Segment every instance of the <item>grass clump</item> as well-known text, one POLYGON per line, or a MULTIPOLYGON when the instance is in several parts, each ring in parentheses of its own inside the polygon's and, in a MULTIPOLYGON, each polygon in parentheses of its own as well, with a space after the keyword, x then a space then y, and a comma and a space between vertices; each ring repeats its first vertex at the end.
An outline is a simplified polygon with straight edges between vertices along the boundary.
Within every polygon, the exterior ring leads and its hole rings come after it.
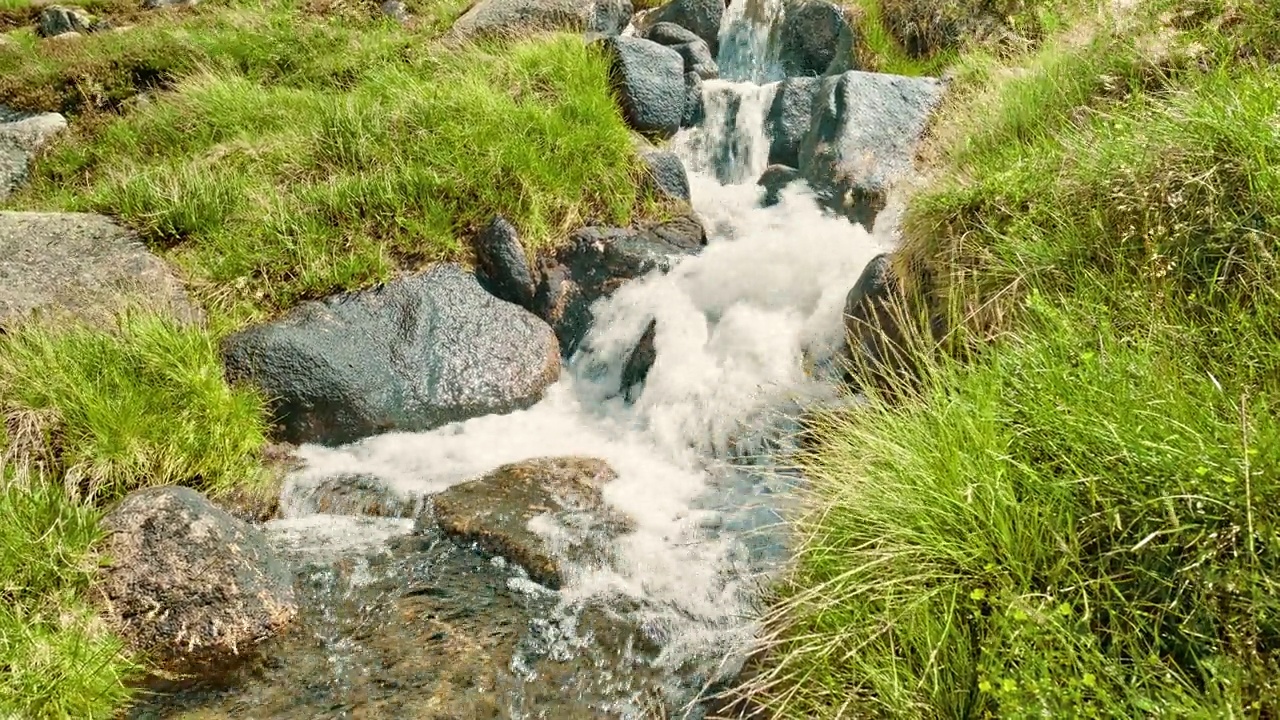
POLYGON ((214 342, 205 331, 164 318, 137 314, 124 316, 116 333, 76 326, 52 329, 29 322, 0 337, 0 402, 6 410, 7 428, 1 447, 16 461, 38 460, 63 479, 71 495, 104 503, 139 487, 173 483, 193 486, 216 495, 261 479, 260 458, 266 435, 264 402, 254 390, 226 385, 214 342))
POLYGON ((128 686, 137 668, 122 651, 122 644, 99 624, 86 599, 94 569, 93 545, 99 537, 97 512, 83 504, 72 502, 58 485, 43 478, 8 469, 0 469, 0 667, 0 717, 109 719, 130 694, 128 686))
MULTIPOLYGON (((124 57, 173 58, 174 67, 153 67, 174 89, 122 116, 95 123, 38 163, 35 179, 11 204, 101 212, 121 217, 184 269, 206 305, 237 323, 264 317, 298 302, 383 281, 396 271, 445 260, 467 260, 466 238, 499 212, 514 223, 531 252, 547 247, 584 222, 625 223, 647 202, 638 189, 641 171, 628 131, 609 91, 607 59, 576 37, 562 36, 442 52, 385 23, 354 30, 339 22, 282 20, 240 28, 229 18, 187 35, 161 25, 120 47, 124 57), (195 56, 208 58, 197 71, 171 43, 201 46, 195 56)), ((83 56, 68 60, 52 49, 43 71, 33 65, 22 87, 40 87, 42 72, 97 71, 83 56)), ((115 39, 80 46, 109 70, 101 83, 137 88, 117 73, 115 39)))
POLYGON ((908 203, 899 265, 915 295, 952 319, 947 347, 974 351, 945 355, 923 340, 911 349, 920 380, 893 403, 874 392, 867 407, 822 417, 813 451, 801 457, 814 489, 793 574, 780 588, 772 642, 753 687, 757 701, 784 717, 1267 717, 1280 713, 1280 603, 1277 599, 1280 478, 1280 335, 1273 320, 1280 312, 1280 138, 1275 131, 1280 75, 1270 61, 1280 44, 1280 12, 1273 5, 1142 2, 1118 22, 1069 29, 1015 64, 969 55, 925 154, 927 178, 908 203))

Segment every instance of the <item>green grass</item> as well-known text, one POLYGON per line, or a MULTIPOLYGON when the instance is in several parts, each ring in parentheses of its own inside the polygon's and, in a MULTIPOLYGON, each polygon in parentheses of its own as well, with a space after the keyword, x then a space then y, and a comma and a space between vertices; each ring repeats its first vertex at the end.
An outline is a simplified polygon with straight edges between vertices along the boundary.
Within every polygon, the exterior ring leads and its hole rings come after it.
POLYGON ((140 486, 173 483, 189 485, 216 495, 263 479, 259 459, 267 435, 263 400, 254 390, 226 385, 215 344, 205 331, 153 316, 134 314, 122 318, 118 333, 79 327, 52 329, 31 323, 0 337, 0 401, 10 422, 1 446, 27 458, 44 459, 47 467, 56 468, 72 494, 107 503, 140 486))
POLYGON ((26 51, 0 52, 0 102, 13 98, 18 106, 88 113, 79 133, 39 161, 34 182, 9 205, 102 212, 120 217, 181 267, 212 314, 236 324, 269 316, 300 301, 381 282, 396 272, 443 260, 468 260, 466 239, 498 212, 514 222, 531 253, 549 247, 584 222, 624 223, 650 206, 638 190, 641 167, 608 85, 606 60, 576 37, 558 36, 512 44, 447 49, 390 22, 337 19, 302 20, 288 8, 265 11, 234 10, 215 15, 175 16, 122 34, 89 36, 71 48, 42 45, 34 63, 26 51), (127 102, 147 86, 172 88, 145 105, 127 102), (126 115, 102 117, 97 111, 126 107, 126 115))
POLYGON ((1280 139, 1274 124, 1280 101, 1280 9, 1209 1, 1147 4, 1132 19, 1097 25, 1091 38, 1077 25, 1016 62, 968 54, 926 151, 928 179, 908 203, 900 262, 913 298, 951 320, 943 352, 924 341, 911 349, 921 374, 919 388, 892 402, 875 394, 867 408, 820 418, 813 451, 799 458, 814 482, 794 571, 779 589, 770 648, 748 690, 781 717, 1268 717, 1280 712, 1280 602, 1275 583, 1280 574, 1280 426, 1275 421, 1280 385, 1280 139))
POLYGON ((103 629, 87 602, 95 559, 91 548, 99 536, 96 511, 70 500, 57 484, 38 478, 20 478, 0 468, 0 669, 0 717, 108 719, 130 694, 127 685, 136 672, 117 639, 103 629))

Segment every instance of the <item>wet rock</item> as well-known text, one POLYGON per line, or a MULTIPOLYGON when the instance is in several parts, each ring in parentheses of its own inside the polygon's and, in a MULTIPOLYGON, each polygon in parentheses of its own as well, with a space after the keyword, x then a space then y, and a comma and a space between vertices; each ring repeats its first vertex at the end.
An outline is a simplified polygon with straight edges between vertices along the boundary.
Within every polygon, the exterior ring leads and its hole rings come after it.
POLYGON ((616 36, 625 28, 631 17, 633 10, 630 0, 479 0, 454 23, 451 34, 459 38, 496 37, 517 37, 540 31, 561 31, 586 32, 604 36, 616 36))
POLYGON ((561 558, 566 556, 576 560, 600 560, 602 550, 596 543, 630 530, 630 520, 611 511, 604 505, 601 490, 617 475, 604 461, 588 458, 567 457, 534 459, 503 466, 481 478, 453 486, 433 498, 435 520, 446 534, 466 544, 476 543, 483 551, 504 557, 524 567, 534 581, 558 590, 564 580, 561 558), (562 522, 571 522, 583 531, 550 543, 541 535, 530 529, 530 521, 548 512, 562 522))
POLYGON ((398 279, 378 288, 306 303, 279 320, 237 333, 224 340, 223 357, 230 378, 254 383, 275 400, 275 412, 282 441, 340 444, 388 431, 420 431, 487 414, 508 412, 533 405, 559 376, 560 362, 557 341, 547 325, 524 309, 488 294, 472 274, 453 264, 441 264, 419 275, 398 279))
POLYGON ((825 75, 837 75, 848 71, 861 69, 857 51, 859 39, 857 24, 850 19, 841 29, 837 38, 831 61, 823 73, 825 75))
POLYGON ((383 15, 402 23, 406 22, 410 19, 410 15, 404 3, 400 0, 384 0, 379 7, 380 11, 383 15))
POLYGON ((703 80, 696 72, 686 72, 685 77, 685 103, 681 121, 681 127, 692 127, 701 122, 704 116, 703 92, 703 80))
POLYGON ((696 219, 685 217, 640 228, 614 228, 588 227, 576 231, 565 246, 552 256, 543 259, 542 273, 535 302, 535 312, 551 324, 560 340, 561 349, 567 358, 576 350, 589 329, 592 318, 590 306, 597 299, 608 296, 624 283, 655 270, 666 272, 680 256, 696 253, 706 242, 705 231, 696 219))
POLYGON ((67 127, 66 118, 56 113, 29 114, 14 112, 0 105, 0 201, 4 200, 27 179, 29 166, 32 156, 67 127))
POLYGON ((811 186, 853 221, 870 228, 877 213, 884 207, 889 188, 911 170, 915 148, 933 109, 941 98, 942 86, 936 79, 851 71, 824 79, 813 105, 813 119, 801 147, 798 167, 811 186))
POLYGON ((689 202, 691 197, 688 175, 682 160, 673 152, 661 150, 650 150, 641 153, 641 158, 647 167, 649 180, 653 185, 659 196, 678 201, 689 202))
POLYGON ((659 23, 671 23, 688 29, 705 42, 710 50, 713 57, 718 53, 719 32, 725 6, 722 0, 673 0, 655 11, 647 20, 655 25, 659 23))
POLYGON ((810 129, 813 116, 814 100, 822 88, 822 79, 814 77, 787 78, 779 83, 766 117, 766 128, 770 141, 768 161, 772 164, 798 166, 801 146, 810 129))
POLYGON ((708 44, 690 30, 670 22, 661 22, 648 29, 644 35, 645 39, 670 47, 680 53, 684 61, 684 69, 686 73, 693 72, 703 79, 712 79, 719 76, 719 70, 708 44))
POLYGON ((51 38, 70 33, 88 34, 93 28, 93 22, 89 15, 79 9, 56 5, 50 5, 41 11, 38 19, 36 31, 38 36, 44 38, 51 38))
POLYGON ((840 45, 841 34, 851 31, 852 23, 846 11, 837 4, 823 0, 799 0, 788 5, 780 30, 780 45, 779 56, 785 74, 789 77, 823 75, 835 59, 840 45))
POLYGON ((624 117, 630 127, 644 134, 667 138, 673 136, 679 128, 685 111, 684 60, 677 51, 648 40, 632 37, 612 37, 601 41, 601 45, 610 58, 612 79, 624 117))
POLYGON ((621 374, 621 389, 627 402, 634 402, 638 397, 638 389, 645 380, 656 359, 656 349, 655 345, 656 331, 656 320, 650 320, 644 332, 629 356, 621 374))
POLYGON ((525 252, 514 226, 502 216, 495 216, 476 238, 473 245, 477 263, 476 275, 481 285, 497 297, 527 309, 531 308, 536 287, 525 252))
POLYGON ((862 365, 877 379, 886 378, 904 368, 905 337, 895 308, 903 298, 902 287, 894 268, 891 255, 882 253, 871 260, 846 296, 844 319, 847 347, 855 363, 862 365))
POLYGON ((765 191, 762 201, 762 207, 771 207, 781 202, 781 193, 792 182, 802 179, 798 169, 784 165, 775 164, 768 167, 757 181, 757 185, 763 187, 765 191))
POLYGON ((668 46, 672 46, 699 41, 702 39, 691 30, 671 22, 657 22, 646 30, 643 37, 657 43, 668 46))
POLYGON ((136 236, 103 215, 70 213, 0 212, 0 329, 38 313, 74 319, 103 327, 111 326, 118 312, 136 303, 153 310, 166 310, 182 321, 197 322, 202 313, 188 300, 181 282, 161 260, 149 252, 136 236))
POLYGON ((169 486, 145 489, 129 495, 103 518, 102 525, 107 534, 101 549, 111 563, 101 571, 94 589, 100 596, 104 617, 132 649, 146 653, 165 673, 206 675, 221 672, 254 651, 261 642, 281 632, 297 614, 291 571, 271 550, 259 530, 221 510, 193 489, 169 486))
POLYGON ((400 493, 375 476, 353 473, 345 473, 336 476, 314 480, 303 481, 288 491, 288 500, 301 514, 316 514, 353 515, 395 518, 412 518, 419 512, 417 499, 400 493))

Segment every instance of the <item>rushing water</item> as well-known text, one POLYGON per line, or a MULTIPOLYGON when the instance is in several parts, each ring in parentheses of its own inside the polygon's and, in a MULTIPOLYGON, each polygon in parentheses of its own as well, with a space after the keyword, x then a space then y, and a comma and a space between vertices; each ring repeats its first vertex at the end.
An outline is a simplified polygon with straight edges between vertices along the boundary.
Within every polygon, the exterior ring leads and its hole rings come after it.
MULTIPOLYGON (((794 184, 774 207, 760 208, 761 189, 754 184, 768 157, 763 119, 772 95, 776 58, 770 38, 781 10, 775 0, 732 3, 722 31, 721 69, 734 81, 710 81, 705 90, 707 120, 673 142, 689 169, 694 207, 707 225, 710 243, 700 254, 683 259, 666 275, 655 273, 627 285, 594 306, 595 327, 542 401, 526 411, 482 417, 423 433, 390 433, 337 449, 309 445, 300 450, 307 467, 289 480, 282 500, 284 518, 269 524, 274 538, 304 569, 304 575, 337 595, 315 613, 308 628, 328 658, 310 672, 331 674, 349 687, 354 676, 373 674, 369 634, 352 616, 390 618, 383 597, 430 573, 437 578, 486 577, 524 600, 533 618, 519 634, 500 688, 487 690, 503 717, 568 717, 545 709, 530 683, 549 673, 536 659, 594 657, 593 635, 579 630, 593 618, 584 608, 607 608, 644 637, 624 640, 631 657, 637 641, 651 648, 643 664, 684 682, 710 679, 752 639, 758 581, 784 558, 786 531, 778 522, 791 480, 773 464, 771 450, 799 407, 834 397, 833 385, 823 372, 841 342, 843 297, 867 261, 882 249, 861 227, 822 212, 804 187, 794 184), (445 541, 421 540, 411 555, 386 549, 410 537, 411 521, 314 515, 301 500, 319 479, 346 472, 374 476, 405 496, 427 496, 516 460, 557 455, 591 456, 607 460, 619 475, 603 492, 608 505, 635 520, 635 531, 616 539, 610 567, 573 567, 558 594, 538 587, 501 561, 480 563, 445 541), (622 367, 649 322, 656 319, 656 360, 633 404, 616 395, 622 367)), ((638 717, 644 710, 633 688, 601 662, 572 680, 595 713, 638 717)), ((460 611, 515 601, 469 597, 457 589, 460 611)), ((440 599, 431 617, 450 611, 440 599)), ((547 521, 536 528, 539 533, 557 532, 547 521)), ((448 586, 431 597, 453 597, 448 586)))

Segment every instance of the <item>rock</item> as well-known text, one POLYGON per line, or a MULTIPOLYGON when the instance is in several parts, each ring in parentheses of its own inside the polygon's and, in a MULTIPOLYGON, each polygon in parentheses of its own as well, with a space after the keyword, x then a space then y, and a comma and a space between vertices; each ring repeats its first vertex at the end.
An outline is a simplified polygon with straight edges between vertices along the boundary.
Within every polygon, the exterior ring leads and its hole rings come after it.
POLYGON ((400 0, 384 0, 379 7, 381 13, 385 16, 402 23, 406 22, 410 19, 410 15, 404 3, 400 0))
POLYGON ((322 513, 340 515, 356 515, 399 518, 413 518, 418 512, 418 503, 416 499, 401 494, 377 477, 363 474, 342 474, 313 481, 303 481, 288 490, 288 501, 295 509, 307 514, 322 513))
POLYGON ((686 98, 684 80, 684 60, 677 51, 645 39, 630 37, 610 37, 600 43, 610 58, 612 79, 624 117, 631 128, 647 135, 669 138, 677 132, 685 113, 686 98))
POLYGON ((643 37, 657 43, 668 46, 673 46, 702 40, 699 36, 689 29, 671 22, 657 22, 644 33, 643 37))
POLYGON ((628 402, 634 402, 638 395, 636 389, 644 382, 656 359, 656 349, 655 345, 656 331, 656 320, 651 320, 628 358, 621 375, 621 390, 628 402))
POLYGON ((840 47, 841 33, 850 33, 852 26, 851 19, 840 6, 827 0, 799 0, 788 5, 780 30, 780 43, 779 56, 784 72, 788 77, 805 76, 816 76, 825 73, 835 58, 840 47))
POLYGON ((790 183, 802 179, 798 169, 783 165, 776 164, 768 166, 757 181, 757 185, 764 188, 765 192, 761 203, 763 207, 771 207, 781 202, 781 193, 790 183))
POLYGON ((847 17, 847 21, 843 26, 837 38, 831 61, 822 74, 827 75, 837 75, 848 71, 861 69, 857 51, 858 35, 857 24, 847 17))
POLYGON ((218 508, 193 489, 171 486, 150 488, 130 494, 101 520, 106 534, 100 549, 111 564, 101 570, 94 588, 101 600, 104 618, 132 649, 143 652, 165 672, 183 674, 217 672, 249 654, 265 640, 281 632, 297 614, 291 571, 271 550, 261 532, 218 508))
POLYGON ((719 44, 719 33, 725 7, 723 0, 672 0, 649 16, 648 21, 655 25, 659 23, 671 23, 688 29, 707 44, 713 57, 717 55, 719 44))
POLYGON ((942 86, 936 79, 851 71, 824 79, 813 105, 813 119, 801 147, 798 166, 807 181, 834 206, 839 207, 849 219, 871 228, 876 215, 884 206, 890 186, 911 171, 916 146, 932 111, 941 98, 942 86))
POLYGON ((275 412, 282 441, 340 444, 388 431, 421 431, 486 414, 510 412, 533 405, 559 376, 560 362, 556 337, 546 325, 524 309, 490 295, 471 274, 454 264, 441 264, 419 275, 398 279, 378 288, 306 303, 279 320, 237 333, 224 340, 223 357, 230 379, 251 381, 276 401, 275 412))
POLYGON ((712 79, 718 77, 719 69, 707 43, 687 29, 669 22, 661 22, 648 29, 644 35, 645 39, 670 47, 680 53, 684 62, 684 72, 693 72, 703 79, 712 79))
POLYGON ((524 567, 533 581, 558 590, 564 581, 562 559, 599 560, 603 550, 596 546, 601 536, 616 536, 632 528, 629 519, 610 511, 603 501, 601 489, 617 475, 604 461, 588 458, 565 457, 534 459, 502 466, 481 478, 453 486, 433 498, 435 520, 446 534, 464 543, 475 543, 485 552, 502 556, 524 567), (571 524, 582 531, 560 543, 550 543, 530 528, 530 521, 548 512, 562 523, 571 524))
POLYGON ((29 114, 14 112, 0 105, 0 201, 4 200, 27 179, 30 162, 34 154, 56 136, 66 130, 67 124, 64 116, 55 113, 29 114))
POLYGON ((674 152, 659 150, 641 152, 641 158, 647 167, 649 179, 659 196, 683 202, 691 202, 690 186, 686 169, 681 159, 674 152))
POLYGON ((799 165, 799 157, 801 146, 810 130, 814 101, 822 87, 822 79, 814 77, 795 77, 781 81, 775 92, 766 117, 766 131, 770 139, 768 163, 795 166, 799 165))
POLYGON ((870 261, 846 296, 844 319, 847 345, 854 358, 867 363, 868 369, 877 374, 888 368, 893 368, 900 364, 901 358, 899 354, 904 338, 892 309, 894 304, 902 299, 901 285, 895 273, 890 254, 882 253, 870 261))
POLYGON ((704 116, 703 93, 703 82, 701 77, 695 72, 690 71, 685 73, 685 103, 681 121, 681 127, 691 127, 701 122, 704 116))
POLYGON ((560 340, 560 347, 566 357, 572 355, 588 331, 592 318, 590 306, 597 299, 608 296, 624 283, 655 270, 666 272, 680 256, 697 253, 706 242, 705 230, 695 219, 684 217, 642 228, 615 228, 587 227, 576 231, 565 246, 552 256, 544 259, 534 310, 551 324, 560 340))
POLYGON ((475 239, 474 246, 477 262, 476 276, 482 286, 497 297, 527 309, 531 308, 536 287, 525 252, 514 226, 502 216, 495 216, 475 239))
POLYGON ((559 31, 586 32, 606 36, 616 36, 625 28, 633 12, 630 0, 479 0, 455 22, 451 32, 456 37, 464 38, 521 36, 540 31, 559 31))
POLYGON ((81 10, 58 5, 51 5, 41 10, 37 23, 36 31, 38 36, 44 38, 50 38, 73 32, 82 34, 86 34, 91 31, 93 24, 91 18, 81 10))
POLYGON ((118 312, 135 303, 152 310, 166 310, 182 321, 199 322, 202 313, 189 301, 181 283, 164 262, 149 252, 134 234, 101 215, 69 213, 0 212, 0 328, 18 322, 37 312, 84 321, 99 326, 110 326, 118 312))

